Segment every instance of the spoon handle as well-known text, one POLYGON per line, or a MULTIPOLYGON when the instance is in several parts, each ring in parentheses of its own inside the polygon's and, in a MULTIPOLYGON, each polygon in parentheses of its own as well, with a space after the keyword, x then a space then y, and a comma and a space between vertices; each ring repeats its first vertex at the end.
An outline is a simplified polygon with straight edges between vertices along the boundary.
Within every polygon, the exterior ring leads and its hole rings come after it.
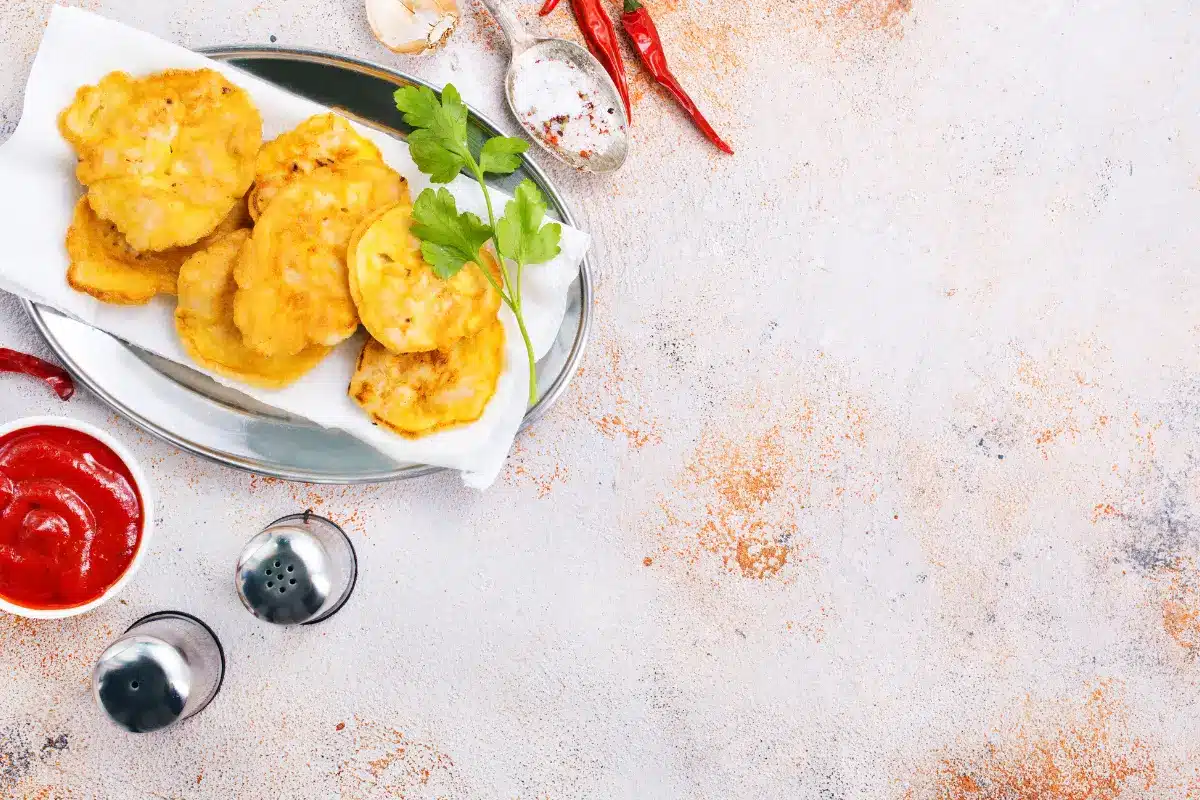
POLYGON ((512 10, 501 0, 480 0, 486 9, 502 28, 509 42, 514 56, 518 54, 530 46, 535 41, 527 32, 512 10))

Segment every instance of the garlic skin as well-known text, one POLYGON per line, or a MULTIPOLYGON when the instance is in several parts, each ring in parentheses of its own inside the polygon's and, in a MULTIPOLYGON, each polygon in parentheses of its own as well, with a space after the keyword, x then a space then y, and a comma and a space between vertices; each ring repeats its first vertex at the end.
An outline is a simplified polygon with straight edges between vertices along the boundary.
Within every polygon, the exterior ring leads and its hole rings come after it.
POLYGON ((429 52, 443 45, 454 31, 458 22, 459 14, 456 0, 366 0, 366 9, 368 21, 375 37, 384 45, 395 52, 410 55, 418 55, 429 52))

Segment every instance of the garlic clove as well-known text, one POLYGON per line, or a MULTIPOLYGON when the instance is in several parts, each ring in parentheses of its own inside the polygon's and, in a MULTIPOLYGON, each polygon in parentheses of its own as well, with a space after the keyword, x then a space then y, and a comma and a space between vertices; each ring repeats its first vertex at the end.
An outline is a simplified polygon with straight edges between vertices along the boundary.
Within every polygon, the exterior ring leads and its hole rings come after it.
POLYGON ((442 46, 454 31, 459 18, 456 0, 366 0, 367 18, 375 37, 388 48, 398 53, 416 55, 428 52, 442 46))

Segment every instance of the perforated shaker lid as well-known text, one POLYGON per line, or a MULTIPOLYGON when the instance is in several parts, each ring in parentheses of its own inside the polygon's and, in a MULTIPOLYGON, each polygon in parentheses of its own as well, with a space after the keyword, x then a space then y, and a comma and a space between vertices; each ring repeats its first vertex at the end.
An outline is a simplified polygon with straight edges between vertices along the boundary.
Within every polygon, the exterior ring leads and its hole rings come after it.
POLYGON ((355 585, 357 564, 352 546, 342 530, 331 522, 308 512, 280 519, 251 539, 242 552, 235 575, 235 585, 242 602, 250 612, 259 618, 275 624, 309 624, 326 618, 341 608, 355 585))

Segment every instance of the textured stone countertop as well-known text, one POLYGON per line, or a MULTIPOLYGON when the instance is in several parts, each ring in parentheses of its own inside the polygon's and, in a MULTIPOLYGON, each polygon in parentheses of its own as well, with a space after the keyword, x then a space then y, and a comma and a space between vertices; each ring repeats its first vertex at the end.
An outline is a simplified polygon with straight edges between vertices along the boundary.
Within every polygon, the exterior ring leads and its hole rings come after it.
MULTIPOLYGON (((197 460, 140 432, 84 392, 65 407, 34 381, 0 379, 0 419, 61 412, 106 426, 147 464, 161 508, 150 561, 116 603, 66 623, 0 618, 0 796, 48 798, 773 798, 978 800, 1200 798, 1200 15, 1193 1, 782 0, 774 3, 649 0, 680 77, 738 153, 716 154, 631 61, 635 127, 632 159, 617 177, 596 179, 549 167, 595 242, 598 325, 583 370, 558 408, 519 440, 497 486, 479 495, 450 475, 380 486, 334 489, 264 480, 197 460), (169 733, 135 738, 113 732, 88 693, 91 661, 133 619, 161 607, 194 611, 219 631, 231 660, 225 686, 211 708, 169 733), (319 628, 280 631, 254 621, 230 591, 237 550, 263 522, 306 507, 342 523, 360 552, 362 579, 348 608, 319 628)), ((458 85, 468 100, 506 124, 499 88, 507 51, 473 0, 446 51, 413 60, 376 45, 358 0, 94 0, 83 6, 188 46, 274 42, 341 52, 458 85)), ((0 15, 0 140, 18 123, 25 80, 50 8, 46 0, 4 0, 0 15)), ((0 346, 49 354, 14 299, 0 296, 0 346)), ((545 27, 573 36, 567 4, 545 27)))

